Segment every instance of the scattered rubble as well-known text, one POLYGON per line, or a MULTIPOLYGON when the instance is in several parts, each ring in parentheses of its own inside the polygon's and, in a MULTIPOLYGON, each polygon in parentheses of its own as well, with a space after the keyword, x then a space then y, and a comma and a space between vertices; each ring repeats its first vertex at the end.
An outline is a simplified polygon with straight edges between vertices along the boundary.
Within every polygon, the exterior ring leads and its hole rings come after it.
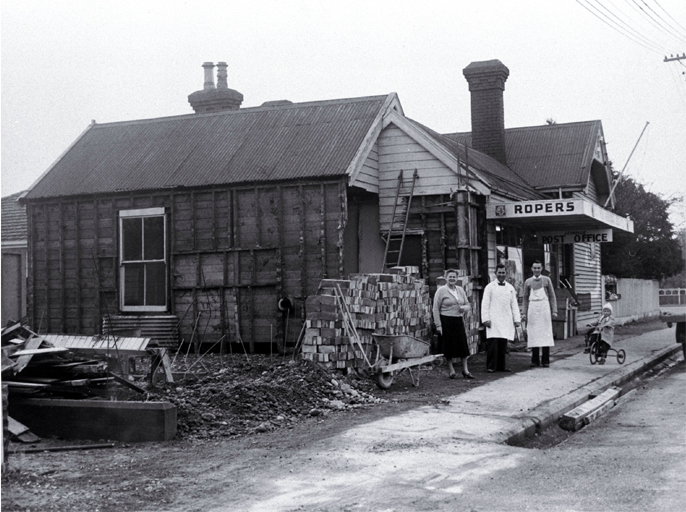
MULTIPOLYGON (((3 378, 10 383, 10 399, 20 394, 24 396, 63 398, 86 398, 94 400, 167 401, 177 406, 177 438, 204 439, 268 432, 281 428, 292 428, 297 422, 387 401, 373 395, 374 383, 347 369, 349 375, 329 371, 310 361, 260 355, 220 356, 216 354, 187 355, 169 364, 169 376, 173 371, 174 379, 152 379, 150 374, 121 373, 122 365, 118 358, 106 357, 102 354, 89 353, 90 358, 80 357, 75 349, 59 348, 19 324, 3 331, 3 378)), ((148 369, 146 364, 138 363, 131 366, 148 369)))
POLYGON ((189 375, 186 379, 160 388, 153 399, 166 399, 178 407, 178 438, 190 438, 203 439, 267 432, 282 428, 288 428, 309 417, 327 416, 333 412, 346 411, 367 405, 386 401, 373 395, 370 391, 373 387, 372 382, 358 378, 355 374, 348 376, 327 371, 310 362, 258 355, 246 356, 227 361, 216 355, 203 357, 207 373, 200 376, 189 375))

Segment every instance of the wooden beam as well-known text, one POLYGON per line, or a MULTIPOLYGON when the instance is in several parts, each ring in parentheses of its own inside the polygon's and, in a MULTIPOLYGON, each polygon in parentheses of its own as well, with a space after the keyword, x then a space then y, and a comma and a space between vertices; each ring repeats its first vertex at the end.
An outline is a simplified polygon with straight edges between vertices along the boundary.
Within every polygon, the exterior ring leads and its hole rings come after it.
MULTIPOLYGON (((28 351, 33 350, 39 348, 43 341, 42 337, 31 334, 25 344, 23 349, 28 351)), ((16 365, 14 369, 14 373, 16 374, 22 371, 28 364, 32 358, 33 354, 29 353, 29 354, 20 356, 16 361, 16 365)))

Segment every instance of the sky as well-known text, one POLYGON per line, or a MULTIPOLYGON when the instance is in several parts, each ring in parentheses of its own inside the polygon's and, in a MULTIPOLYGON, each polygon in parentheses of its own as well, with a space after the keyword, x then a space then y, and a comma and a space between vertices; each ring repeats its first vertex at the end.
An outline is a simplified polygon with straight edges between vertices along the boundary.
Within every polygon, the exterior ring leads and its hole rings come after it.
MULTIPOLYGON (((601 119, 612 165, 665 199, 686 196, 686 60, 664 62, 665 56, 686 54, 686 3, 682 0, 338 0, 188 0, 59 0, 2 0, 0 5, 1 99, 1 196, 28 189, 93 121, 101 123, 179 115, 193 113, 186 96, 203 87, 203 61, 228 62, 228 86, 244 94, 243 107, 259 106, 265 101, 285 99, 297 102, 397 93, 406 115, 442 133, 471 130, 469 90, 461 70, 473 61, 498 59, 511 70, 504 90, 506 128, 543 125, 549 118, 561 123, 601 119)), ((686 205, 673 207, 671 219, 677 228, 686 228, 686 205)))

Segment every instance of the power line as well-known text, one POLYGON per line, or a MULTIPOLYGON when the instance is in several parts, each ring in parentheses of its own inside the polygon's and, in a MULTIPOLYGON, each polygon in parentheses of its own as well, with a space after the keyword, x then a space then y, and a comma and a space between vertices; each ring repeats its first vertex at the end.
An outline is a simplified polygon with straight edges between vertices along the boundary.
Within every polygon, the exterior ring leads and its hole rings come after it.
POLYGON ((682 29, 686 34, 686 28, 682 25, 675 19, 662 7, 660 3, 655 0, 655 2, 670 19, 676 23, 678 27, 682 29))
MULTIPOLYGON (((686 36, 680 33, 678 29, 676 29, 666 20, 643 0, 641 1, 649 9, 662 21, 669 27, 670 31, 674 36, 683 41, 686 42, 686 36)), ((655 2, 658 6, 660 5, 656 2, 655 2)))
MULTIPOLYGON (((635 13, 628 13, 615 6, 620 12, 630 20, 638 25, 641 29, 641 33, 647 34, 647 32, 652 32, 651 40, 660 47, 662 52, 669 53, 674 51, 673 43, 671 42, 672 36, 666 33, 664 28, 657 23, 637 4, 636 0, 625 0, 625 4, 627 4, 635 13), (657 40, 655 36, 660 36, 657 40)), ((646 34, 644 37, 648 37, 646 34)))
MULTIPOLYGON (((663 31, 678 38, 681 37, 677 34, 675 35, 672 31, 668 29, 664 26, 658 21, 637 2, 637 0, 632 0, 633 4, 637 7, 642 14, 646 16, 651 23, 661 31, 663 31)), ((641 0, 643 4, 647 6, 652 12, 652 8, 648 7, 645 1, 641 0)))
MULTIPOLYGON (((645 42, 650 45, 654 47, 655 51, 663 54, 663 49, 656 43, 650 40, 638 31, 637 31, 598 0, 595 0, 598 4, 621 23, 630 31, 645 42)), ((610 1, 610 4, 616 9, 618 8, 610 1)))
POLYGON ((594 16, 614 30, 636 43, 642 46, 648 50, 659 54, 664 53, 658 49, 649 47, 645 43, 641 41, 636 39, 631 35, 617 27, 617 23, 615 22, 609 23, 612 21, 607 16, 602 13, 594 6, 592 6, 589 2, 589 6, 583 4, 580 0, 576 0, 579 5, 580 5, 594 16), (589 7, 591 7, 600 13, 603 17, 600 16, 590 9, 589 7))

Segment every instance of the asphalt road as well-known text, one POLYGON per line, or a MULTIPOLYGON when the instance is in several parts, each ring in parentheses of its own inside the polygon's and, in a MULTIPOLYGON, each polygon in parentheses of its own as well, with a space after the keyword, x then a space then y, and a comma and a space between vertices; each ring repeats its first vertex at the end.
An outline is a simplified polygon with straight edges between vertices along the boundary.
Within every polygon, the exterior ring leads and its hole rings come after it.
MULTIPOLYGON (((481 475, 462 485, 452 502, 432 500, 436 510, 495 511, 647 511, 686 511, 686 365, 683 361, 664 374, 646 383, 605 415, 556 446, 548 449, 510 449, 509 453, 493 453, 500 459, 504 469, 481 475)), ((403 506, 376 510, 411 510, 403 506)))

